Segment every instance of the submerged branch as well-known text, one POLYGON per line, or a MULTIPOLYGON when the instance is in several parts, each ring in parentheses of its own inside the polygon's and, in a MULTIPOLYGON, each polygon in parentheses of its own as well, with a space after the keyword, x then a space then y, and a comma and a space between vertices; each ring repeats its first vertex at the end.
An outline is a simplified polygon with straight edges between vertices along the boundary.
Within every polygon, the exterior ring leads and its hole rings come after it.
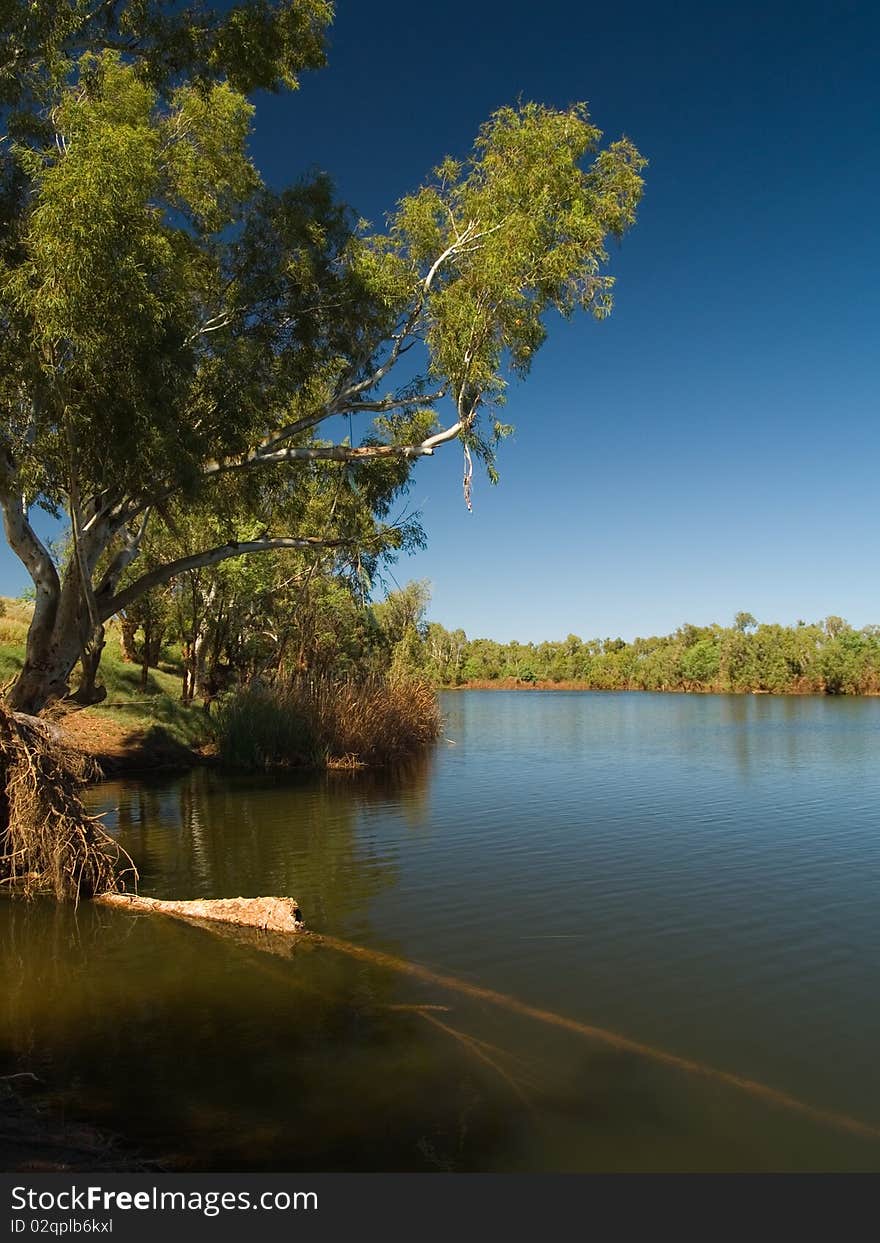
MULTIPOLYGON (((760 1100, 769 1105, 799 1114, 814 1122, 872 1140, 880 1140, 880 1127, 845 1114, 819 1108, 764 1083, 693 1060, 635 1040, 618 1033, 531 1005, 513 996, 452 976, 433 971, 425 966, 331 936, 306 932, 297 903, 285 898, 229 899, 218 902, 166 902, 123 895, 107 895, 97 899, 104 904, 132 911, 158 912, 200 922, 212 931, 222 931, 211 927, 209 922, 241 924, 268 931, 265 944, 258 940, 251 943, 275 953, 278 940, 291 945, 290 933, 316 944, 379 967, 410 976, 437 987, 487 1003, 509 1012, 573 1034, 678 1071, 708 1079, 760 1100), (282 903, 282 920, 289 921, 288 935, 276 936, 280 930, 266 921, 266 903, 282 903), (237 916, 231 919, 222 914, 207 915, 198 911, 214 907, 220 912, 228 903, 237 916), (253 903, 254 919, 247 918, 249 905, 253 903)), ((470 1053, 484 1043, 467 1036, 470 1053)), ((492 1069, 499 1070, 493 1059, 492 1069)))

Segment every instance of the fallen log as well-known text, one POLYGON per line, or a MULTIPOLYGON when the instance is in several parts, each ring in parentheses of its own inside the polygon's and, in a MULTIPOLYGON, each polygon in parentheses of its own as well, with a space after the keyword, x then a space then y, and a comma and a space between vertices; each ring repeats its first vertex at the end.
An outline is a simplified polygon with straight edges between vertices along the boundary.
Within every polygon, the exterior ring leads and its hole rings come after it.
POLYGON ((297 934, 304 932, 305 926, 299 905, 295 899, 284 897, 229 898, 225 899, 200 899, 183 901, 163 900, 123 893, 105 893, 94 899, 98 903, 135 912, 157 913, 196 922, 214 922, 251 928, 266 932, 297 934))

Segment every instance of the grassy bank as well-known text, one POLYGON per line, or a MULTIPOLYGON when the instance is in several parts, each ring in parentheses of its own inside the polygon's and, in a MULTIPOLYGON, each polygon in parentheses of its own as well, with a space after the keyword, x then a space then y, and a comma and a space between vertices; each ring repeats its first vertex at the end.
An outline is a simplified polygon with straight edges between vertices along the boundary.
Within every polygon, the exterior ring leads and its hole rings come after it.
MULTIPOLYGON (((186 767, 210 757, 231 768, 258 770, 333 767, 383 767, 421 751, 438 736, 441 721, 434 689, 424 682, 389 682, 381 678, 343 681, 324 679, 294 681, 279 687, 241 691, 219 700, 210 717, 201 706, 182 703, 182 670, 167 662, 150 671, 143 687, 140 666, 124 659, 118 629, 109 625, 98 680, 107 690, 106 700, 96 706, 57 713, 57 722, 66 744, 96 759, 106 772, 186 767)), ((32 606, 0 597, 0 686, 11 681, 21 667, 32 606)))
MULTIPOLYGON (((77 750, 97 759, 105 771, 137 770, 161 767, 183 767, 196 762, 212 745, 210 723, 200 705, 185 705, 181 700, 182 672, 169 662, 149 671, 146 686, 141 685, 141 667, 124 659, 119 632, 111 622, 107 632, 98 681, 106 687, 107 697, 100 705, 60 713, 56 720, 66 742, 77 750)), ((31 604, 0 597, 0 687, 7 685, 22 668, 27 630, 33 610, 31 604)))

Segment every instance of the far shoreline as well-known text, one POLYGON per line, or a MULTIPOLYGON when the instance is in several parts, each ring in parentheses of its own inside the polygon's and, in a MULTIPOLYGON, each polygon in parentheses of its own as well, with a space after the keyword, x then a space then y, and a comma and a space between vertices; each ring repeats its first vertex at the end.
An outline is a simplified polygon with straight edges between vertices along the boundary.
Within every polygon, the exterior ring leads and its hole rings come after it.
POLYGON ((846 693, 840 694, 813 688, 776 691, 759 688, 739 689, 695 686, 689 687, 648 688, 634 686, 612 687, 598 687, 589 683, 567 680, 555 682, 547 680, 523 681, 511 678, 492 680, 474 680, 458 684, 440 686, 437 690, 445 692, 484 690, 542 691, 573 691, 602 694, 636 693, 640 694, 764 696, 775 698, 795 697, 802 698, 810 697, 828 699, 864 699, 880 697, 880 691, 872 691, 855 694, 846 693))

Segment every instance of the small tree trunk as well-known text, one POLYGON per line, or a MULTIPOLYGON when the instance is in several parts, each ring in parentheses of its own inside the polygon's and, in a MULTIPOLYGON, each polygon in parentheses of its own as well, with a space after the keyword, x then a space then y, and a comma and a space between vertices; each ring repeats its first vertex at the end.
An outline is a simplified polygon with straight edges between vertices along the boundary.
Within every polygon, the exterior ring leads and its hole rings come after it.
POLYGON ((71 699, 80 704, 86 706, 101 702, 106 698, 107 690, 105 686, 97 687, 96 681, 102 654, 105 646, 104 629, 102 624, 95 632, 84 649, 81 658, 82 677, 78 689, 71 699))
POLYGON ((165 626, 154 622, 151 628, 151 633, 149 641, 146 645, 147 651, 148 666, 151 668, 158 668, 161 655, 162 644, 165 636, 165 626))
POLYGON ((146 691, 149 677, 150 657, 150 643, 152 627, 152 622, 148 614, 143 623, 144 638, 141 659, 141 672, 140 687, 142 691, 146 691))
POLYGON ((191 694, 193 699, 206 695, 206 664, 208 632, 202 631, 196 637, 193 648, 191 694))
POLYGON ((121 620, 121 633, 123 657, 125 661, 134 663, 138 659, 136 647, 135 637, 138 626, 137 622, 122 615, 121 620))

